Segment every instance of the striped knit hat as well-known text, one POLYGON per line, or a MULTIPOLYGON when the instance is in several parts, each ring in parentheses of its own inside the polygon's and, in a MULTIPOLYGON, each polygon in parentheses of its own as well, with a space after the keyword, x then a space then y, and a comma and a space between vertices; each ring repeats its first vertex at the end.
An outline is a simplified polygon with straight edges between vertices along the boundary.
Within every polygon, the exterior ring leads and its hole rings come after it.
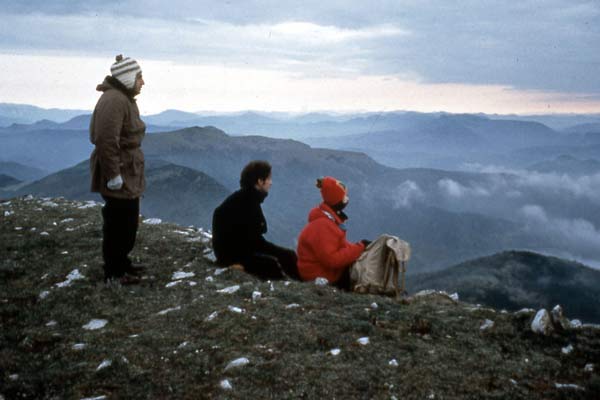
POLYGON ((113 77, 120 81, 123 85, 129 89, 133 89, 135 82, 137 74, 141 73, 141 69, 137 61, 131 58, 127 57, 124 58, 122 55, 117 55, 115 63, 111 65, 111 73, 113 77))

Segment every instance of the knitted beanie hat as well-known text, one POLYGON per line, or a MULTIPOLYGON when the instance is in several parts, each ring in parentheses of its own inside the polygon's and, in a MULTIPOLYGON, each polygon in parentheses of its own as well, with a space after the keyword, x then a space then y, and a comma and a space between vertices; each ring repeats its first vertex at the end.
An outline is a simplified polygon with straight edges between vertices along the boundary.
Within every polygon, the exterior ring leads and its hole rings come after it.
POLYGON ((136 76, 141 73, 141 69, 137 61, 131 58, 127 57, 124 58, 122 55, 117 55, 115 63, 111 65, 111 75, 122 83, 126 87, 129 89, 133 89, 135 84, 136 76))
POLYGON ((327 176, 322 178, 317 179, 316 187, 320 189, 322 197, 325 203, 330 206, 334 206, 342 202, 345 198, 347 194, 347 190, 344 184, 336 179, 332 177, 327 176))

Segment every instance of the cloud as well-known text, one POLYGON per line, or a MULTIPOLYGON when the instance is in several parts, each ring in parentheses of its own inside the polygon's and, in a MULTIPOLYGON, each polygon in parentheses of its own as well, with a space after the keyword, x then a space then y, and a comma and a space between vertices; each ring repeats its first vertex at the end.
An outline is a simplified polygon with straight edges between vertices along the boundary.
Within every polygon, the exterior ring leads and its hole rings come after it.
POLYGON ((600 40, 600 2, 592 1, 547 0, 543 6, 533 0, 507 4, 467 0, 459 2, 390 0, 376 2, 318 1, 277 1, 216 2, 184 0, 161 1, 105 1, 100 8, 95 1, 50 1, 4 2, 1 13, 0 48, 5 51, 64 51, 82 54, 114 52, 114 47, 155 59, 183 60, 190 63, 198 61, 292 69, 305 74, 334 73, 336 68, 345 73, 412 77, 421 83, 446 84, 495 85, 511 90, 539 91, 551 106, 577 101, 586 104, 600 99, 600 76, 596 70, 600 57, 597 44, 600 40))
POLYGON ((547 195, 551 193, 557 196, 570 196, 577 199, 586 199, 600 205, 600 173, 578 176, 572 176, 567 174, 555 173, 542 173, 528 170, 508 168, 494 165, 486 166, 479 164, 466 164, 465 166, 468 170, 486 174, 490 174, 489 180, 491 187, 491 191, 508 194, 518 197, 526 190, 534 190, 540 193, 547 195))
POLYGON ((438 181, 437 185, 444 195, 459 199, 466 197, 489 197, 491 193, 489 190, 479 185, 465 186, 449 178, 445 178, 438 181))
POLYGON ((529 229, 534 231, 543 236, 549 236, 554 237, 558 246, 568 249, 574 252, 579 252, 580 256, 598 258, 600 257, 600 232, 591 222, 584 219, 567 219, 548 215, 544 208, 538 205, 533 204, 529 204, 522 207, 518 212, 524 217, 529 229))
POLYGON ((394 209, 403 208, 410 208, 416 202, 421 201, 425 198, 425 194, 418 185, 418 184, 411 180, 407 180, 397 187, 393 196, 394 204, 394 209))

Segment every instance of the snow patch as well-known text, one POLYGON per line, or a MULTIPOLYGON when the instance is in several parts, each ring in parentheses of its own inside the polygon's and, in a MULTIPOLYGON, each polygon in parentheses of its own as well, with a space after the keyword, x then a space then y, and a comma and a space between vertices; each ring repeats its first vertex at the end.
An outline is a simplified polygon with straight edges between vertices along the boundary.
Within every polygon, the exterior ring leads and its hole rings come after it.
POLYGON ((249 359, 245 357, 241 357, 232 361, 225 367, 225 371, 226 371, 233 368, 237 368, 245 366, 249 364, 249 359))
POLYGON ((590 363, 589 363, 587 364, 586 364, 584 368, 584 372, 588 372, 589 373, 594 372, 594 365, 590 363))
POLYGON ((300 306, 300 305, 296 303, 292 303, 285 306, 287 307, 284 308, 288 309, 299 308, 300 306))
POLYGON ((178 280, 177 281, 173 281, 166 284, 165 287, 168 288, 173 287, 183 282, 184 281, 178 280))
POLYGON ((487 330, 493 327, 494 325, 494 321, 487 319, 481 324, 480 329, 482 331, 487 330))
POLYGON ((162 223, 162 220, 158 218, 150 218, 142 221, 144 222, 142 223, 149 225, 157 225, 162 223))
POLYGON ((39 299, 42 300, 46 298, 51 293, 48 291, 42 291, 39 295, 39 299))
POLYGON ((187 278, 190 278, 195 276, 195 273, 191 272, 178 271, 172 274, 172 280, 179 280, 187 278))
POLYGON ((12 215, 15 213, 12 211, 4 211, 4 216, 7 217, 12 215))
POLYGON ((217 276, 222 274, 228 270, 228 268, 218 268, 214 271, 214 275, 217 276))
POLYGON ((50 201, 47 201, 43 203, 40 205, 47 207, 58 207, 58 204, 54 202, 50 201))
POLYGON ((368 337, 362 337, 358 339, 357 342, 358 343, 362 345, 366 345, 370 343, 370 341, 368 337))
POLYGON ((78 269, 75 269, 68 274, 66 280, 55 285, 56 286, 60 288, 66 287, 71 285, 73 281, 78 280, 84 279, 86 277, 80 273, 78 269))
POLYGON ((47 327, 50 327, 58 325, 56 324, 58 323, 54 320, 52 320, 47 323, 46 324, 47 327))
POLYGON ((214 252, 211 251, 203 255, 204 258, 214 263, 215 262, 217 261, 216 257, 214 253, 214 252))
POLYGON ((107 398, 107 396, 103 395, 99 396, 93 397, 88 397, 80 399, 81 400, 106 400, 107 398))
POLYGON ((77 343, 72 346, 73 351, 74 350, 78 350, 76 351, 83 350, 86 346, 86 344, 84 343, 77 343))
POLYGON ((340 354, 341 352, 342 351, 338 348, 333 348, 335 349, 331 349, 329 352, 332 356, 336 356, 340 354))
POLYGON ((176 306, 178 307, 169 308, 158 312, 157 315, 164 315, 171 312, 180 310, 181 308, 181 306, 176 306))
POLYGON ((376 302, 374 302, 370 305, 371 309, 375 310, 378 309, 379 306, 378 305, 376 302))
POLYGON ((314 284, 318 286, 326 286, 330 283, 329 282, 326 278, 321 277, 317 277, 314 281, 314 284))
POLYGON ((240 314, 245 312, 245 310, 241 308, 229 305, 228 308, 228 310, 234 313, 236 313, 240 314))
POLYGON ((218 312, 216 311, 212 313, 207 317, 205 319, 206 322, 209 322, 213 320, 218 317, 218 312))
POLYGON ((87 324, 82 326, 83 329, 90 330, 95 330, 103 328, 108 322, 107 320, 101 319, 91 319, 87 324))
POLYGON ((561 350, 562 354, 568 355, 569 354, 572 352, 573 352, 574 348, 573 345, 569 344, 569 345, 562 348, 561 350))
POLYGON ((399 364, 396 359, 393 359, 388 362, 388 365, 394 367, 398 367, 399 365, 399 364))
POLYGON ((252 295, 252 299, 253 301, 257 301, 257 300, 261 299, 262 295, 262 293, 258 291, 253 291, 252 295))
POLYGON ((97 371, 99 371, 112 365, 112 361, 108 359, 104 360, 98 366, 96 370, 97 371))
POLYGON ((555 383, 555 387, 558 389, 568 389, 581 390, 585 390, 584 388, 578 385, 574 384, 569 384, 555 383))
POLYGON ((225 390, 232 390, 233 388, 229 380, 225 379, 220 382, 220 387, 225 390))
POLYGON ((223 289, 219 290, 217 290, 218 293, 227 294, 232 294, 236 292, 240 289, 240 287, 239 285, 235 285, 233 286, 227 287, 223 289))

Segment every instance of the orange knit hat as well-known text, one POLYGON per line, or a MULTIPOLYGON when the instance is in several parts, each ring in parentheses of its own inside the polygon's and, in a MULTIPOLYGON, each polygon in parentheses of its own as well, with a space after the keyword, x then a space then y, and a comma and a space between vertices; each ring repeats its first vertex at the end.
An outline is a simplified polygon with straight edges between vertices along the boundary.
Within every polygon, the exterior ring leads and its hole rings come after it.
POLYGON ((332 177, 327 176, 322 178, 317 179, 316 187, 320 189, 322 197, 325 203, 330 206, 335 206, 343 201, 347 194, 347 190, 344 184, 338 180, 332 177))

